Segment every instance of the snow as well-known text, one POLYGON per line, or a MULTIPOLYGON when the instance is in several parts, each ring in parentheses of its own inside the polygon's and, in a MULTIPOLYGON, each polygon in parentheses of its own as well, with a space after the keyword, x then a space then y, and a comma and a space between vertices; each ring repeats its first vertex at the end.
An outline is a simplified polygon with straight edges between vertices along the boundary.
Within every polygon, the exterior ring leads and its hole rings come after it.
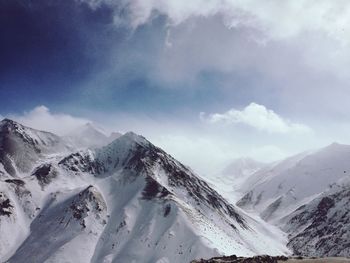
POLYGON ((289 240, 288 246, 297 254, 313 256, 349 256, 350 250, 348 245, 350 233, 350 220, 349 216, 350 210, 350 178, 340 180, 327 190, 306 204, 280 220, 279 223, 284 231, 289 232, 289 240))
MULTIPOLYGON (((36 130, 7 121, 0 123, 2 143, 9 138, 14 147, 1 150, 8 155, 1 154, 0 163, 0 262, 71 262, 107 262, 178 263, 189 262, 194 259, 225 255, 251 256, 256 254, 289 255, 292 249, 310 253, 310 246, 305 246, 305 239, 314 244, 323 240, 314 233, 319 233, 314 228, 309 229, 318 219, 320 203, 329 201, 333 206, 327 210, 326 224, 317 225, 323 229, 332 224, 336 230, 334 238, 342 238, 349 233, 348 224, 341 224, 349 202, 347 193, 350 183, 350 146, 334 144, 317 151, 303 153, 272 164, 262 164, 250 159, 236 160, 218 176, 212 177, 209 184, 191 170, 141 136, 131 132, 122 135, 106 145, 93 149, 70 144, 58 136, 36 130), (240 207, 230 204, 225 198, 231 201, 239 201, 240 207), (296 222, 296 216, 304 219, 296 222)), ((100 136, 92 127, 86 127, 91 130, 85 134, 100 136)), ((332 245, 332 237, 328 244, 321 249, 321 254, 332 245)), ((344 248, 341 253, 348 253, 344 248)), ((334 253, 339 250, 328 250, 334 253)))
POLYGON ((273 222, 286 215, 302 205, 308 202, 324 191, 332 184, 341 179, 350 175, 350 146, 337 144, 333 144, 329 146, 314 152, 304 153, 287 159, 271 166, 263 169, 252 175, 248 181, 243 185, 241 191, 245 191, 246 195, 237 203, 242 207, 248 211, 258 211, 262 217, 269 221, 273 222))
POLYGON ((63 139, 69 144, 76 148, 82 148, 80 149, 89 148, 96 148, 108 145, 110 143, 121 136, 122 134, 118 132, 113 132, 109 135, 106 134, 106 132, 99 128, 94 126, 92 123, 87 123, 79 127, 75 130, 64 136, 63 139))
MULTIPOLYGON (((0 261, 19 262, 37 261, 44 262, 66 262, 73 258, 75 262, 172 262, 177 263, 188 262, 196 258, 208 258, 222 254, 250 255, 268 253, 275 255, 289 253, 284 233, 268 225, 260 219, 250 215, 237 207, 231 205, 189 169, 139 135, 129 132, 103 147, 95 150, 83 150, 67 153, 54 150, 39 156, 29 173, 23 172, 20 177, 24 184, 20 186, 14 186, 4 181, 6 177, 0 176, 0 191, 7 195, 13 206, 13 213, 7 217, 0 216, 0 261), (55 175, 42 182, 32 174, 38 166, 48 165, 55 175)), ((44 171, 42 176, 49 176, 44 171)))

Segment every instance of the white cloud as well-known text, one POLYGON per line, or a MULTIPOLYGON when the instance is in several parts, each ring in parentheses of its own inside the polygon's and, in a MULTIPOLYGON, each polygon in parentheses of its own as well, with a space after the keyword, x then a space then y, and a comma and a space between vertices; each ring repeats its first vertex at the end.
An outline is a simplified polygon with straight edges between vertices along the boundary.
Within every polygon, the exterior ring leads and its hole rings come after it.
MULTIPOLYGON (((38 106, 31 110, 22 114, 11 114, 5 116, 30 127, 53 132, 57 134, 62 135, 90 121, 89 119, 96 120, 106 129, 110 131, 115 130, 127 131, 131 130, 144 136, 156 145, 160 147, 180 161, 189 166, 202 175, 216 174, 235 158, 243 156, 249 156, 258 160, 267 162, 276 160, 301 151, 320 145, 319 140, 314 136, 288 136, 288 141, 284 135, 279 137, 277 133, 259 133, 254 136, 241 129, 227 129, 218 125, 208 125, 197 120, 186 121, 184 117, 180 119, 157 116, 148 117, 145 115, 135 115, 123 113, 107 113, 89 112, 88 118, 76 117, 66 113, 51 112, 46 106, 38 106)), ((206 116, 202 115, 204 121, 209 121, 211 116, 206 116)), ((250 104, 247 108, 252 105, 260 107, 264 107, 256 104, 250 104)), ((228 122, 221 120, 217 122, 228 122)), ((288 121, 282 120, 287 123, 288 121)))
POLYGON ((251 103, 242 110, 238 110, 233 108, 228 111, 224 113, 217 113, 211 114, 207 117, 204 112, 200 114, 200 119, 203 121, 214 124, 214 123, 237 124, 241 123, 254 128, 258 130, 267 132, 272 133, 306 133, 311 132, 311 129, 305 125, 299 123, 295 123, 283 118, 277 114, 272 110, 266 108, 265 106, 254 103, 251 103))
POLYGON ((155 12, 167 15, 174 25, 180 24, 191 17, 207 17, 219 14, 223 16, 227 26, 232 27, 239 25, 258 27, 265 31, 271 36, 281 38, 288 37, 292 37, 304 32, 313 31, 321 31, 342 41, 346 40, 350 42, 350 3, 346 0, 321 0, 317 1, 303 0, 296 1, 292 0, 281 1, 277 0, 268 1, 250 0, 169 0, 165 1, 153 0, 125 0, 117 2, 109 0, 81 0, 88 3, 95 8, 102 3, 106 3, 110 5, 122 6, 128 11, 130 22, 134 27, 148 22, 152 17, 155 12))
MULTIPOLYGON (((165 1, 157 0, 123 0, 119 1, 109 0, 79 0, 89 4, 92 8, 96 8, 103 3, 108 5, 115 9, 115 21, 116 25, 128 24, 135 28, 152 20, 156 13, 166 15, 169 19, 169 23, 173 28, 193 18, 204 18, 220 16, 227 28, 249 28, 260 32, 250 37, 260 45, 264 45, 270 41, 293 41, 300 44, 305 54, 305 63, 312 67, 322 70, 331 70, 335 73, 347 76, 347 71, 343 68, 348 68, 350 53, 348 47, 350 43, 350 2, 346 0, 321 0, 317 1, 309 0, 287 0, 283 1, 275 0, 270 1, 248 0, 169 0, 165 1)), ((210 32, 210 36, 215 39, 216 32, 210 32)), ((165 41, 165 45, 170 43, 165 41)))
POLYGON ((208 136, 204 136, 197 133, 193 134, 187 131, 186 133, 182 134, 178 130, 172 133, 168 133, 165 135, 159 134, 152 138, 152 142, 164 149, 178 160, 182 162, 186 165, 190 165, 191 168, 203 175, 216 173, 221 170, 222 170, 226 163, 239 156, 238 152, 231 150, 238 148, 234 141, 221 141, 208 136))
POLYGON ((33 128, 51 132, 55 133, 59 135, 64 135, 77 128, 82 125, 86 124, 90 120, 83 118, 75 117, 71 115, 62 113, 53 113, 45 106, 41 105, 36 107, 29 112, 25 112, 21 115, 15 114, 10 114, 8 117, 22 124, 33 128))

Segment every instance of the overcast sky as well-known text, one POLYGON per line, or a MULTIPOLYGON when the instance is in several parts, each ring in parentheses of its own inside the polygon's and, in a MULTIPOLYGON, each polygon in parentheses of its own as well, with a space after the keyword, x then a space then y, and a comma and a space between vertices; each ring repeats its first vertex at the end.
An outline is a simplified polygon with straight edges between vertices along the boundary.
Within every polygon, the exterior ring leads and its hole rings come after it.
POLYGON ((217 172, 234 157, 249 156, 264 161, 273 161, 304 150, 322 147, 332 142, 350 143, 350 73, 350 2, 346 0, 285 0, 185 0, 69 0, 65 1, 43 0, 0 0, 0 114, 20 121, 33 127, 64 134, 90 120, 107 131, 134 131, 141 134, 199 172, 205 174, 217 172))

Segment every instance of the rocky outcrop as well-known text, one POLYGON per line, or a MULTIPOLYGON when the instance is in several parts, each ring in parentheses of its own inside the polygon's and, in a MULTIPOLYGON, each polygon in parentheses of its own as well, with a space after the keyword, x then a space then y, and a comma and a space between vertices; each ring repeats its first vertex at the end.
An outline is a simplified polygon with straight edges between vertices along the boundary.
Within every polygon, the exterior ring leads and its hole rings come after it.
POLYGON ((275 257, 267 255, 256 256, 248 258, 244 257, 237 257, 235 254, 231 256, 215 257, 207 260, 203 259, 197 260, 192 261, 191 263, 277 263, 283 261, 287 261, 289 257, 281 256, 275 256, 275 257))
POLYGON ((331 189, 309 203, 301 207, 288 216, 283 220, 285 221, 283 229, 289 234, 289 241, 288 245, 296 255, 311 256, 350 256, 350 185, 345 186, 335 186, 335 189, 331 189))

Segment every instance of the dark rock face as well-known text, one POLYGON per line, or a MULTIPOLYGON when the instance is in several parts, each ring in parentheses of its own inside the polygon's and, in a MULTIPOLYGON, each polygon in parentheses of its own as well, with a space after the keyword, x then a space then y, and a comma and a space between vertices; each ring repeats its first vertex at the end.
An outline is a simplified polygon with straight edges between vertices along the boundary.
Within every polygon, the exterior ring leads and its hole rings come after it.
POLYGON ((170 204, 166 204, 164 208, 164 212, 163 216, 166 217, 170 214, 171 210, 171 205, 170 204))
POLYGON ((267 221, 277 209, 281 206, 282 200, 283 197, 279 197, 279 198, 269 205, 264 211, 261 215, 262 218, 267 221))
POLYGON ((350 256, 350 185, 326 196, 316 199, 310 203, 296 210, 293 215, 286 224, 285 230, 289 233, 290 240, 287 246, 292 249, 296 255, 311 256, 350 256))
POLYGON ((50 183, 53 179, 57 177, 58 172, 55 169, 51 164, 44 164, 36 168, 32 175, 33 176, 35 176, 42 188, 46 185, 50 183))
POLYGON ((247 193, 235 204, 240 207, 244 207, 248 204, 252 202, 252 200, 253 192, 251 191, 247 193))
POLYGON ((215 257, 211 259, 205 260, 206 259, 196 260, 195 260, 190 263, 276 263, 279 261, 287 261, 288 259, 287 257, 283 256, 275 256, 275 257, 267 255, 256 256, 247 258, 241 257, 237 257, 235 254, 231 256, 215 257))
POLYGON ((7 216, 9 217, 12 213, 13 207, 9 198, 6 197, 4 193, 0 192, 0 216, 7 216))
POLYGON ((104 203, 103 199, 99 199, 94 193, 92 190, 93 190, 93 186, 90 186, 86 188, 86 189, 79 193, 77 197, 72 200, 69 209, 71 211, 73 218, 80 222, 81 226, 84 228, 86 227, 85 223, 84 218, 87 217, 88 213, 90 210, 89 206, 93 204, 93 210, 98 213, 102 211, 104 208, 104 203))
POLYGON ((96 160, 91 158, 91 156, 78 152, 76 153, 70 154, 70 155, 61 160, 58 164, 61 166, 63 166, 68 169, 75 172, 82 171, 80 172, 85 172, 97 175, 102 173, 106 171, 103 165, 96 160))
POLYGON ((146 180, 146 186, 143 191, 142 194, 144 199, 150 200, 155 198, 159 198, 161 199, 169 195, 170 193, 167 189, 158 183, 157 181, 150 177, 147 177, 146 180))
POLYGON ((6 179, 5 182, 11 184, 13 184, 17 186, 22 187, 26 184, 25 183, 23 180, 17 179, 6 179))

